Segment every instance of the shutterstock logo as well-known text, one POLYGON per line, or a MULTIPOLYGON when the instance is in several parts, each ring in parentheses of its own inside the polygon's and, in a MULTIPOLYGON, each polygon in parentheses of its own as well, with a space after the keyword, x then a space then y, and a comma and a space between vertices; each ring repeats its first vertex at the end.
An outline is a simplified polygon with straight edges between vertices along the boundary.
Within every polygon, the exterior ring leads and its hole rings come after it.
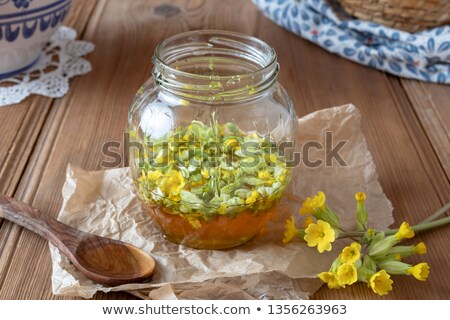
MULTIPOLYGON (((268 144, 272 150, 285 158, 286 162, 286 166, 291 168, 303 165, 309 168, 317 168, 322 166, 329 167, 335 166, 348 167, 347 163, 340 153, 347 143, 347 140, 340 140, 334 141, 332 131, 325 132, 323 141, 307 141, 299 145, 291 141, 287 141, 276 144, 274 141, 266 140, 260 143, 254 142, 245 143, 239 146, 239 151, 241 155, 245 156, 246 161, 239 164, 243 167, 252 167, 258 165, 262 158, 257 154, 262 147, 267 148, 268 144)), ((220 143, 214 142, 210 142, 202 144, 194 139, 190 139, 188 143, 181 144, 177 141, 158 142, 158 148, 163 151, 158 155, 148 152, 148 160, 153 161, 155 165, 163 167, 181 157, 185 155, 190 159, 190 165, 194 167, 217 167, 224 161, 231 161, 229 157, 224 156, 234 152, 233 146, 226 146, 220 143)), ((108 141, 103 144, 102 149, 103 159, 101 165, 104 168, 113 168, 129 165, 129 155, 131 151, 137 154, 143 154, 147 150, 152 150, 154 146, 152 142, 148 142, 145 146, 142 142, 130 139, 130 133, 124 133, 122 141, 108 141)))

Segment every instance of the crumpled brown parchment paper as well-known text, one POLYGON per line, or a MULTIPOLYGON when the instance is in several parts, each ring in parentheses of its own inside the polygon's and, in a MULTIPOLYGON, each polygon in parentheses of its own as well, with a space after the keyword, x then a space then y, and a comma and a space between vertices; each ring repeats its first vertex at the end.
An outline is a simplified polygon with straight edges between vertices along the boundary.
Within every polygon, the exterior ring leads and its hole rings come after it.
POLYGON ((359 191, 366 191, 370 225, 377 228, 385 228, 392 223, 392 205, 383 192, 377 178, 376 169, 360 126, 361 114, 352 104, 318 111, 300 118, 296 144, 299 151, 307 141, 316 141, 325 146, 326 131, 332 132, 333 148, 340 141, 348 141, 338 152, 348 166, 340 166, 335 160, 327 167, 324 149, 313 148, 308 160, 322 159, 325 163, 314 169, 301 164, 295 170, 293 180, 286 195, 282 199, 278 209, 278 218, 270 222, 265 231, 246 244, 227 250, 196 250, 166 241, 143 210, 136 194, 129 168, 122 168, 93 172, 87 171, 68 165, 66 180, 62 191, 64 200, 58 219, 63 222, 83 231, 124 241, 144 250, 153 256, 157 263, 157 272, 149 283, 142 284, 129 284, 116 287, 106 287, 92 282, 77 271, 64 255, 50 244, 53 267, 52 284, 54 294, 90 298, 98 291, 128 291, 137 296, 149 299, 306 299, 322 285, 315 277, 319 273, 328 269, 333 259, 338 255, 343 243, 335 242, 330 253, 319 254, 315 248, 310 248, 300 240, 283 245, 282 240, 285 221, 293 212, 300 221, 298 210, 303 200, 319 191, 325 191, 328 205, 340 215, 343 226, 353 227, 355 207, 354 194, 359 191))

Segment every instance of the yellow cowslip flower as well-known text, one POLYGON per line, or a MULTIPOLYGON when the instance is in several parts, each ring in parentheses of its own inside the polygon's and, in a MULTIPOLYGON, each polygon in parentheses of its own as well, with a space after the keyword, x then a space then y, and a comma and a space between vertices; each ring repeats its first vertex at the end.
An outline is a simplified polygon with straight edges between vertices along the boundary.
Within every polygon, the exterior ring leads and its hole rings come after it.
POLYGON ((312 223, 305 229, 305 233, 304 239, 307 243, 309 247, 317 246, 318 253, 322 253, 324 251, 330 251, 332 247, 331 244, 335 239, 335 231, 331 227, 329 223, 318 219, 317 223, 312 223))
POLYGON ((374 292, 380 295, 387 295, 390 290, 391 292, 393 282, 390 278, 390 276, 385 270, 381 270, 371 276, 369 281, 369 285, 374 292))
POLYGON ((313 197, 313 201, 314 203, 316 208, 322 208, 324 205, 326 200, 326 196, 325 196, 324 192, 320 191, 313 197))
POLYGON ((239 141, 238 143, 237 139, 233 138, 231 139, 229 139, 224 142, 224 147, 227 148, 234 148, 238 146, 239 145, 239 141))
POLYGON ((363 192, 359 192, 355 194, 355 197, 356 201, 361 203, 365 201, 366 199, 366 194, 363 192))
POLYGON ((396 261, 401 261, 402 257, 400 254, 396 254, 395 253, 394 258, 396 261))
POLYGON ((264 171, 259 171, 258 174, 258 178, 261 179, 265 179, 265 180, 270 178, 271 176, 270 172, 266 170, 262 170, 264 171))
POLYGON ((230 179, 231 175, 229 171, 225 170, 221 170, 221 179, 227 181, 230 179))
POLYGON ((200 229, 202 227, 201 223, 197 218, 193 217, 187 217, 187 219, 190 225, 195 229, 200 229))
POLYGON ((314 223, 314 219, 310 216, 307 216, 303 222, 303 228, 305 229, 312 223, 314 223))
POLYGON ((367 236, 370 237, 371 237, 375 236, 375 232, 376 233, 374 229, 373 228, 369 228, 367 231, 367 236))
POLYGON ((149 171, 147 174, 148 179, 154 181, 158 179, 162 176, 162 172, 161 172, 157 170, 153 171, 149 171))
POLYGON ((191 187, 196 187, 201 186, 205 184, 205 181, 203 180, 199 180, 201 181, 196 181, 191 183, 191 187))
POLYGON ((353 242, 350 246, 346 246, 342 251, 340 255, 340 261, 343 263, 349 263, 353 264, 354 263, 360 258, 360 254, 361 246, 359 243, 353 242))
POLYGON ((425 263, 420 263, 414 266, 407 269, 406 272, 414 276, 417 280, 424 281, 428 278, 430 268, 428 264, 424 262, 425 263))
POLYGON ((173 200, 178 196, 185 185, 186 184, 185 179, 182 175, 180 171, 174 170, 169 170, 163 177, 160 183, 159 182, 159 186, 162 192, 167 196, 173 200))
POLYGON ((311 198, 309 197, 307 197, 303 203, 303 207, 299 209, 300 214, 305 215, 310 213, 314 213, 315 208, 311 198))
POLYGON ((295 225, 295 221, 293 216, 291 214, 291 218, 287 220, 286 219, 285 228, 283 242, 285 244, 289 243, 293 238, 299 234, 299 230, 295 225))
POLYGON ((204 179, 209 179, 210 177, 210 176, 209 172, 207 168, 203 168, 202 170, 201 168, 201 174, 204 179))
POLYGON ((321 208, 324 206, 326 198, 325 194, 323 192, 319 191, 313 198, 307 197, 303 204, 303 206, 300 210, 300 214, 305 215, 303 214, 314 213, 315 209, 321 208))
POLYGON ((384 237, 378 237, 383 235, 384 234, 379 234, 373 238, 369 247, 368 254, 372 257, 381 257, 387 254, 399 240, 398 239, 395 235, 392 235, 384 237))
POLYGON ((401 240, 405 238, 411 238, 415 236, 414 232, 411 228, 409 224, 407 222, 403 222, 400 227, 398 231, 395 235, 395 237, 399 240, 401 240))
POLYGON ((181 196, 178 192, 177 194, 170 193, 168 197, 171 200, 175 202, 177 202, 181 201, 181 196))
POLYGON ((357 270, 353 263, 343 263, 337 270, 337 272, 338 282, 340 286, 345 287, 345 285, 350 285, 354 283, 358 280, 357 270))
POLYGON ((419 255, 426 254, 427 252, 427 248, 424 242, 422 242, 418 243, 415 247, 414 245, 414 250, 416 254, 421 254, 419 255))
POLYGON ((223 215, 224 214, 226 213, 226 210, 228 207, 227 203, 222 203, 217 210, 219 214, 223 215))
POLYGON ((255 190, 256 191, 252 191, 251 195, 245 200, 245 203, 248 204, 252 204, 256 202, 260 197, 260 196, 259 192, 255 190))
POLYGON ((332 272, 323 272, 318 275, 318 276, 323 282, 327 284, 330 289, 337 289, 341 288, 340 283, 339 285, 337 274, 332 272))

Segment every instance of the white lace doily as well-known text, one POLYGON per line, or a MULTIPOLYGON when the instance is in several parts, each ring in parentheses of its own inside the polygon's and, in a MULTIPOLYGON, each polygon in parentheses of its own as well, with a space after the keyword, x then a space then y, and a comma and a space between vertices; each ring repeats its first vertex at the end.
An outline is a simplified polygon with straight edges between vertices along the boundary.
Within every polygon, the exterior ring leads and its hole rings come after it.
POLYGON ((21 102, 23 100, 31 94, 38 94, 53 98, 58 98, 63 96, 69 91, 69 79, 75 76, 85 74, 91 71, 91 63, 81 57, 94 50, 94 44, 84 41, 75 40, 77 35, 75 30, 65 26, 61 26, 55 33, 43 49, 40 57, 38 61, 35 65, 25 72, 10 78, 0 79, 0 107, 21 102))

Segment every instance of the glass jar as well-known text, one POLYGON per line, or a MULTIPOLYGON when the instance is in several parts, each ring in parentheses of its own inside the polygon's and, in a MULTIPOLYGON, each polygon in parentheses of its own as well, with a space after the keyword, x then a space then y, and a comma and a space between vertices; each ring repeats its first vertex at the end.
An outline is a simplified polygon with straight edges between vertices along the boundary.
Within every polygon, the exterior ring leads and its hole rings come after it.
POLYGON ((152 77, 139 89, 129 111, 128 130, 132 146, 129 150, 130 164, 137 191, 149 214, 168 240, 195 248, 210 249, 223 249, 239 245, 254 237, 274 215, 276 206, 290 180, 292 172, 288 162, 293 152, 293 139, 297 117, 291 102, 283 87, 277 81, 279 67, 274 49, 257 38, 233 32, 204 30, 184 33, 170 37, 158 45, 154 53, 152 77))

